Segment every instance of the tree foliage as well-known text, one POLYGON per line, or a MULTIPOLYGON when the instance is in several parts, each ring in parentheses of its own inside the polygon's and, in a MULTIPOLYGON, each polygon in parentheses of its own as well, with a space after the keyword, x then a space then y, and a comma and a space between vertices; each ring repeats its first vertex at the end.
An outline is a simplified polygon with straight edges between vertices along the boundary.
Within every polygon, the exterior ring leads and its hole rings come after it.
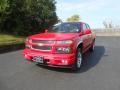
POLYGON ((68 22, 78 22, 80 20, 80 16, 78 15, 74 15, 68 18, 67 19, 68 22))
POLYGON ((47 28, 57 22, 56 8, 55 5, 56 4, 55 0, 0 0, 3 2, 0 2, 0 28, 1 28, 0 30, 6 32, 13 33, 19 35, 29 35, 34 33, 41 32, 46 28, 47 28))
POLYGON ((0 0, 0 12, 4 12, 6 8, 8 5, 7 0, 0 0))

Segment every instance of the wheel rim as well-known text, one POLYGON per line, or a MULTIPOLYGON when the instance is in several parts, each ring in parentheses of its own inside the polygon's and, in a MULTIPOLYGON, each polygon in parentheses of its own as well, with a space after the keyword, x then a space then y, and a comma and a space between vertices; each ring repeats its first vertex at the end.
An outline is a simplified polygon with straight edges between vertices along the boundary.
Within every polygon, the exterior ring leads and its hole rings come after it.
POLYGON ((77 57, 77 67, 80 68, 81 67, 82 57, 81 52, 78 52, 77 57))

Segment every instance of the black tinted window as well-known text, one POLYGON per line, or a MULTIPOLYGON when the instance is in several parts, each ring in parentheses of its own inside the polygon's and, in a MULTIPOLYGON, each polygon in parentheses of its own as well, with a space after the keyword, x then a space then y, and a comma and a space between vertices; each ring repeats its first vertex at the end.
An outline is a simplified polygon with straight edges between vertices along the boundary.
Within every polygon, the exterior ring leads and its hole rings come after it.
POLYGON ((76 22, 72 22, 74 23, 63 23, 56 25, 52 26, 49 30, 51 32, 79 32, 80 30, 80 23, 76 22))

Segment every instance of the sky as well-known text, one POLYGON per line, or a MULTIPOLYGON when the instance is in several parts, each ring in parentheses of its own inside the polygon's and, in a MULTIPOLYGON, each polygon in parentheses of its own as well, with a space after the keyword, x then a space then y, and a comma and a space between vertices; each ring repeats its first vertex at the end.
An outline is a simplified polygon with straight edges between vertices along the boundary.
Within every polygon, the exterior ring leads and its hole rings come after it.
POLYGON ((57 16, 64 21, 66 21, 67 18, 75 14, 78 14, 79 15, 81 19, 80 21, 82 21, 88 23, 91 27, 92 28, 101 28, 105 27, 103 25, 103 21, 108 21, 108 22, 112 21, 112 23, 116 25, 120 25, 119 22, 120 24, 120 0, 56 0, 57 4, 56 3, 57 9, 57 16))

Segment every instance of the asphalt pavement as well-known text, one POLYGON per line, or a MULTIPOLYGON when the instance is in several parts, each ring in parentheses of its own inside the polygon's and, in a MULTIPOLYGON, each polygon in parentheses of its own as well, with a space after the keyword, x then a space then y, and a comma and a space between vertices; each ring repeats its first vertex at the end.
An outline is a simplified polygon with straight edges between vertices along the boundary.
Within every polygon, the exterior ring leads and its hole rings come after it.
POLYGON ((89 52, 84 55, 84 64, 80 71, 78 72, 74 72, 68 69, 53 68, 49 67, 38 66, 33 63, 29 62, 25 60, 24 59, 21 54, 22 51, 21 50, 19 51, 11 52, 3 54, 0 54, 0 90, 120 90, 120 37, 97 37, 96 40, 96 44, 95 51, 96 52, 92 53, 89 52))

